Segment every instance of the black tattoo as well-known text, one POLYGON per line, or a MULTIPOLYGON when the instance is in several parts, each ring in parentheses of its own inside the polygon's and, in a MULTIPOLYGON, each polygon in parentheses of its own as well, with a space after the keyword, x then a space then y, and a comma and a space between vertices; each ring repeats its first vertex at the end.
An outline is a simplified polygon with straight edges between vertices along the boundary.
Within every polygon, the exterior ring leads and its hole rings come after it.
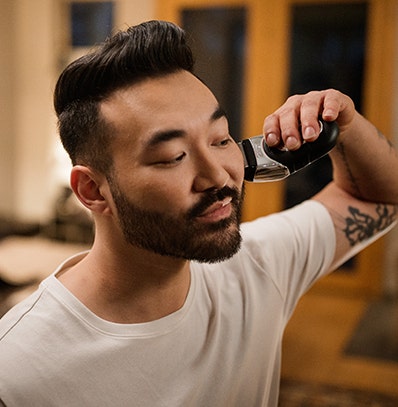
POLYGON ((391 141, 385 137, 385 135, 378 129, 376 129, 378 134, 379 138, 385 141, 389 146, 391 150, 394 150, 394 146, 392 142, 393 141, 391 141))
POLYGON ((376 208, 377 216, 373 217, 365 213, 361 213, 359 209, 349 206, 350 217, 345 218, 346 226, 344 232, 351 245, 352 246, 371 237, 385 229, 393 223, 397 214, 397 206, 390 206, 383 204, 378 204, 376 208))
POLYGON ((347 173, 351 182, 351 183, 353 190, 355 190, 358 197, 362 197, 361 192, 355 178, 349 165, 349 162, 347 156, 345 152, 345 147, 343 143, 339 143, 336 147, 340 154, 344 163, 347 173))

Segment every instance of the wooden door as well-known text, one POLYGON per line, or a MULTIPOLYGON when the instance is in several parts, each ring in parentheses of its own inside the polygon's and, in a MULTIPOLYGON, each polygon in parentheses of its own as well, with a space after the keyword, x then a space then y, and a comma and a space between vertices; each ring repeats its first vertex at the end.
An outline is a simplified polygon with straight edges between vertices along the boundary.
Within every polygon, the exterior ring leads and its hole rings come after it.
MULTIPOLYGON (((244 48, 243 101, 241 111, 242 134, 243 138, 261 133, 263 119, 283 102, 289 94, 290 84, 291 47, 293 32, 293 13, 295 8, 306 5, 325 6, 333 4, 343 5, 366 4, 366 37, 361 98, 362 111, 387 137, 392 131, 392 112, 394 72, 397 68, 397 55, 396 50, 398 3, 394 0, 253 0, 160 0, 157 5, 157 17, 182 24, 182 16, 185 10, 245 8, 245 44, 244 48)), ((370 296, 380 294, 382 287, 384 251, 384 240, 379 240, 355 258, 353 265, 341 269, 317 284, 316 289, 351 294, 370 296)), ((244 211, 244 220, 248 220, 283 209, 285 205, 286 182, 275 182, 265 184, 247 185, 247 193, 244 211)))

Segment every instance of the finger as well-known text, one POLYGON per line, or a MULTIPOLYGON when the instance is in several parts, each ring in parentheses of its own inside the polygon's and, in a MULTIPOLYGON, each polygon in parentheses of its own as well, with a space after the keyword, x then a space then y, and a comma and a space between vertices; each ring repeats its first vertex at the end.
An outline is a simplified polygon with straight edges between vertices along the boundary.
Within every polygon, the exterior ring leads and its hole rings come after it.
POLYGON ((280 119, 279 119, 281 131, 281 137, 286 148, 290 150, 294 150, 298 149, 301 145, 303 140, 301 134, 299 127, 300 121, 300 112, 303 96, 301 95, 295 95, 288 98, 283 108, 280 113, 280 119))
POLYGON ((341 130, 343 127, 347 127, 354 117, 356 112, 354 103, 351 98, 345 95, 338 91, 331 90, 327 92, 324 102, 324 109, 322 113, 323 120, 330 121, 336 120, 339 124, 341 130))
POLYGON ((271 147, 275 147, 281 144, 282 141, 281 136, 279 121, 279 117, 275 114, 272 114, 265 118, 263 128, 263 135, 264 133, 266 143, 271 147))
POLYGON ((299 149, 301 145, 303 140, 302 139, 301 133, 299 129, 299 122, 300 124, 298 113, 294 110, 290 110, 284 114, 280 117, 280 121, 281 135, 284 146, 289 150, 294 150, 299 149))
POLYGON ((318 138, 320 131, 319 116, 322 109, 323 101, 323 93, 318 91, 314 91, 304 95, 300 111, 301 130, 303 139, 310 142, 314 141, 318 138))
POLYGON ((344 95, 339 92, 334 90, 329 90, 325 92, 325 95, 323 105, 322 118, 326 121, 332 121, 337 119, 342 109, 344 95))
POLYGON ((273 114, 267 117, 264 122, 263 132, 264 132, 266 143, 271 147, 277 147, 281 148, 285 147, 288 149, 294 150, 300 147, 302 143, 300 132, 298 128, 298 120, 297 115, 294 110, 286 109, 273 114))
POLYGON ((279 147, 283 146, 291 150, 296 150, 302 145, 302 138, 299 129, 299 117, 300 107, 302 99, 302 95, 296 95, 288 98, 286 102, 272 115, 265 120, 264 128, 264 132, 266 136, 266 140, 272 141, 272 146, 278 145, 279 147))

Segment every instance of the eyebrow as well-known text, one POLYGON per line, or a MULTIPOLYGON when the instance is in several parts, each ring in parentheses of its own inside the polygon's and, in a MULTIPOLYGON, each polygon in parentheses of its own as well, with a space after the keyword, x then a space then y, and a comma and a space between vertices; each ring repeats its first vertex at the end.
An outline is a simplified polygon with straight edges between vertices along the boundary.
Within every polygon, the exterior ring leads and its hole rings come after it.
MULTIPOLYGON (((160 144, 175 139, 184 137, 186 134, 185 130, 175 129, 170 130, 161 130, 153 134, 147 143, 147 147, 151 148, 155 147, 160 144)), ((214 122, 222 118, 226 118, 226 114, 224 110, 218 105, 210 117, 210 122, 214 122)))
POLYGON ((227 117, 226 113, 222 107, 218 105, 216 109, 211 116, 210 122, 211 121, 215 121, 221 118, 227 118, 227 117))

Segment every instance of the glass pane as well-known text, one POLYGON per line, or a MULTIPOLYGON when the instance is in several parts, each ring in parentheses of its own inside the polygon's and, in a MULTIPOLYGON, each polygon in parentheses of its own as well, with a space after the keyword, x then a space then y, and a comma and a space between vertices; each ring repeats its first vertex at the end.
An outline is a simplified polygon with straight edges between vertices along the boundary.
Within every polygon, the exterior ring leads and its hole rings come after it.
MULTIPOLYGON (((368 6, 366 1, 361 3, 349 4, 296 5, 292 7, 292 32, 290 56, 291 65, 289 94, 304 93, 311 90, 318 90, 330 88, 335 88, 349 95, 353 100, 358 110, 362 111, 362 98, 366 42, 366 37, 368 6)), ((323 188, 332 178, 332 167, 329 157, 324 157, 316 163, 293 175, 286 180, 285 196, 285 206, 290 207, 312 196, 323 188)), ((355 258, 348 261, 344 266, 344 272, 354 271, 355 258)))
POLYGON ((113 26, 113 1, 97 2, 73 1, 75 2, 71 2, 71 42, 73 47, 84 46, 92 46, 106 39, 111 33, 113 26))
POLYGON ((183 9, 181 14, 183 27, 188 32, 188 42, 194 52, 196 63, 195 74, 203 80, 216 96, 220 104, 227 113, 229 121, 231 135, 238 141, 241 137, 241 122, 244 62, 245 44, 245 34, 246 10, 242 7, 212 7, 208 8, 201 8, 183 9))
MULTIPOLYGON (((366 38, 367 15, 368 9, 367 2, 349 4, 296 5, 292 7, 292 31, 290 57, 291 68, 289 94, 303 93, 312 90, 335 88, 349 95, 354 101, 358 110, 362 110, 362 99, 366 38)), ((318 191, 332 179, 332 173, 330 159, 326 157, 317 163, 288 178, 286 182, 285 201, 285 206, 290 207, 303 200, 308 198, 318 191)))

